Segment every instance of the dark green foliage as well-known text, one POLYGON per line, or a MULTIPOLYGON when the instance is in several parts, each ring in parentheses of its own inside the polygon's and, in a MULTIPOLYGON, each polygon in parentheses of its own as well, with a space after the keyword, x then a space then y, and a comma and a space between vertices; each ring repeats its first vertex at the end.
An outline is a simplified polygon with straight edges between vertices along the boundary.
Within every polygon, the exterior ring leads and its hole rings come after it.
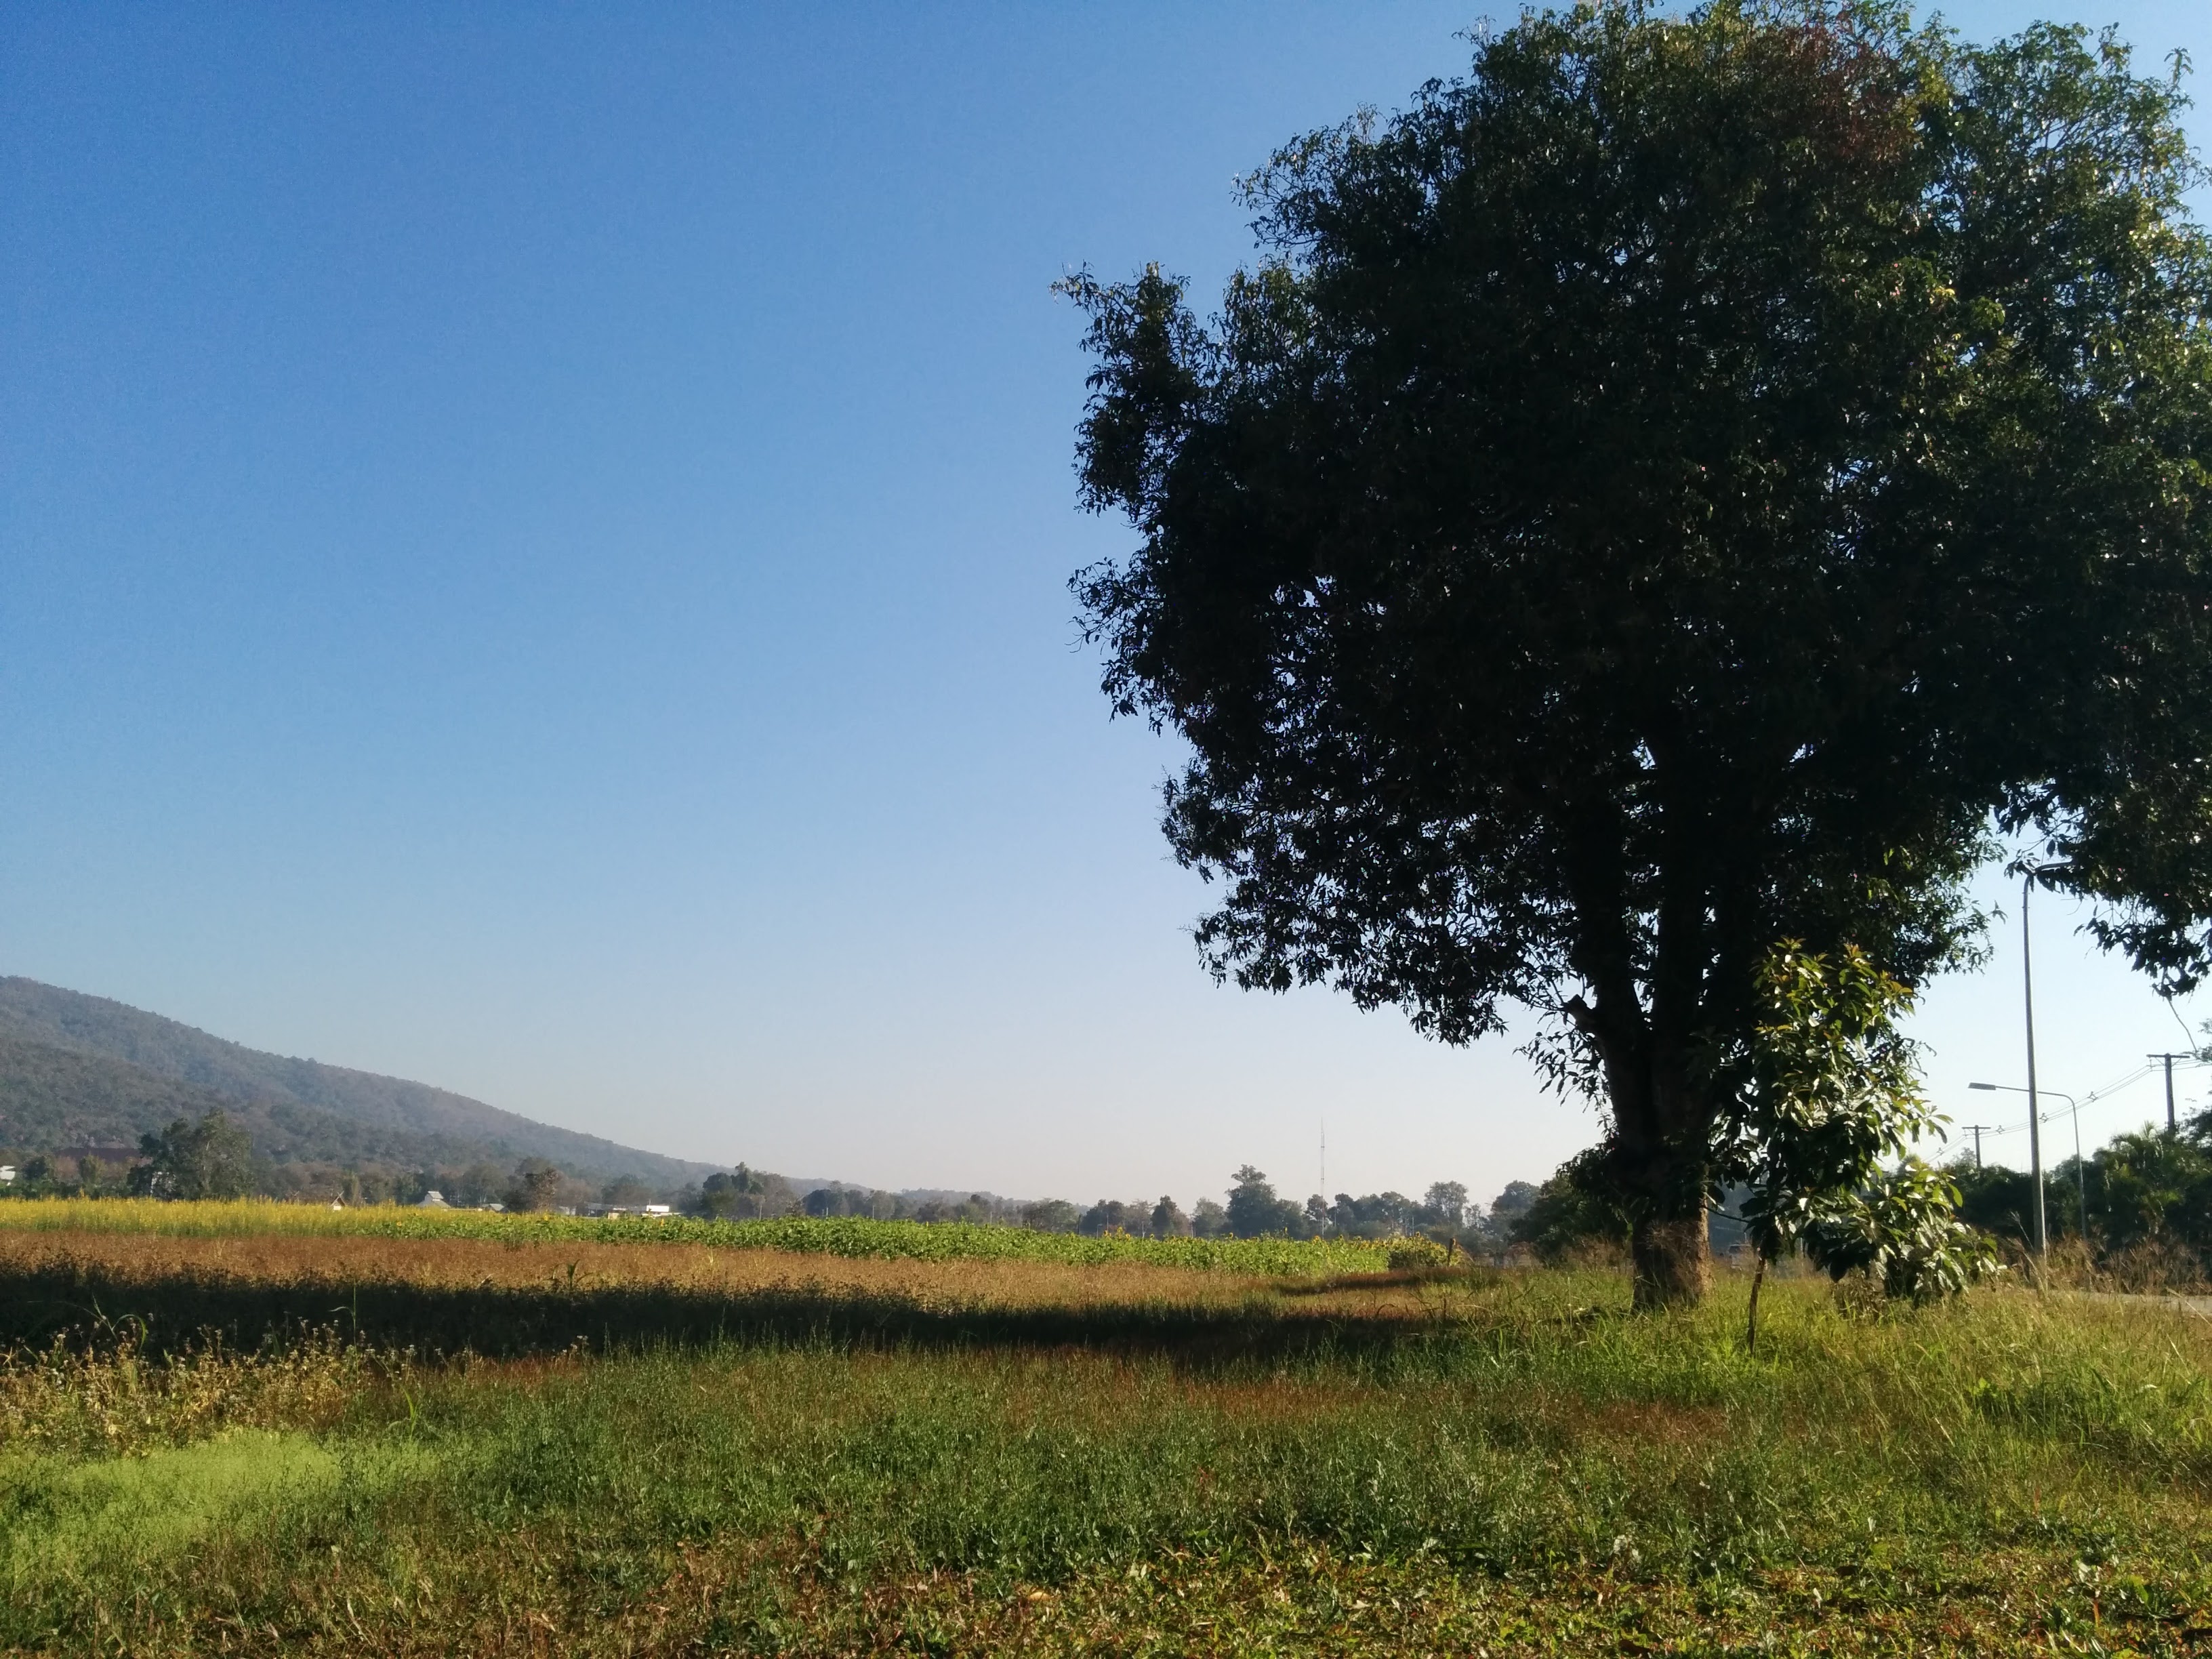
MULTIPOLYGON (((2172 1251, 2175 1262, 2194 1261, 2200 1273, 2212 1277, 2212 1112, 2185 1123, 2179 1133, 2149 1129, 2118 1135, 2079 1165, 2070 1158, 2045 1170, 2045 1204, 2054 1237, 2086 1237, 2094 1261, 2110 1265, 2130 1252, 2148 1249, 2172 1251), (2086 1231, 2081 1211, 2084 1193, 2088 1205, 2086 1231)), ((1944 1172, 1960 1191, 1960 1216, 1996 1239, 2026 1249, 2032 1233, 2033 1179, 2028 1174, 1995 1165, 1978 1168, 1960 1159, 1944 1172)))
POLYGON ((1154 1237, 1188 1236, 1192 1231, 1190 1220, 1182 1211, 1171 1196, 1163 1195, 1151 1212, 1146 1230, 1154 1237))
POLYGON ((1429 1224, 1458 1229, 1470 1224, 1476 1218, 1470 1206, 1468 1189, 1462 1182, 1440 1182, 1431 1185, 1424 1197, 1420 1212, 1429 1224))
POLYGON ((1076 1231, 1085 1236, 1097 1237, 1109 1233, 1148 1234, 1156 1206, 1148 1203, 1101 1200, 1083 1213, 1077 1223, 1076 1231))
POLYGON ((0 1138, 19 1154, 85 1146, 115 1148, 110 1162, 130 1162, 143 1135, 160 1133, 179 1118, 198 1119, 216 1109, 251 1138, 262 1161, 263 1190, 282 1196, 319 1182, 331 1195, 347 1196, 339 1171, 351 1172, 356 1198, 363 1178, 380 1194, 416 1196, 425 1186, 443 1186, 450 1200, 460 1183, 434 1172, 491 1170, 471 1203, 499 1198, 513 1158, 493 1164, 481 1156, 483 1144, 456 1136, 422 1133, 357 1121, 333 1111, 263 1096, 240 1099, 196 1084, 174 1079, 104 1054, 0 1034, 0 1138))
POLYGON ((942 1198, 928 1198, 912 1206, 911 1218, 927 1224, 958 1223, 982 1225, 999 1222, 1003 1206, 986 1194, 975 1193, 957 1202, 942 1198))
POLYGON ((17 1193, 25 1197, 44 1196, 54 1193, 61 1180, 61 1176, 52 1160, 42 1156, 34 1156, 25 1163, 19 1170, 15 1185, 17 1193))
POLYGON ((1221 884, 1198 937, 1213 970, 1255 988, 1328 981, 1455 1042, 1498 1029, 1509 1001, 1557 1014, 1554 1075, 1610 1098, 1617 1154, 1609 1180, 1636 1214, 1639 1280, 1657 1301, 1699 1293, 1711 1133, 1726 1101, 1699 1060, 1759 1023, 1757 964, 1784 938, 1828 956, 1851 944, 1907 985, 1972 957, 1980 923, 1966 892, 1992 817, 2061 861, 2053 884, 2100 898, 2099 934, 2171 986, 2193 982, 2212 958, 2212 262, 2183 204, 2192 179, 2175 85, 2133 76, 2125 47, 2049 26, 1986 48, 1912 27, 1899 9, 1817 3, 1664 13, 1626 5, 1529 15, 1480 45, 1469 79, 1425 87, 1403 117, 1319 132, 1282 149, 1250 184, 1265 260, 1233 280, 1210 326, 1157 268, 1122 286, 1073 279, 1097 364, 1079 451, 1084 501, 1127 514, 1142 544, 1077 581, 1114 705, 1181 732, 1193 757, 1166 796, 1174 852, 1221 884))
POLYGON ((1537 1200, 1540 1189, 1536 1184, 1523 1181, 1510 1182, 1492 1201, 1484 1219, 1487 1229, 1501 1235, 1496 1242, 1504 1243, 1503 1236, 1537 1200))
POLYGON ((513 1181, 503 1199, 507 1208, 526 1212, 554 1209, 559 1200, 564 1179, 559 1168, 541 1158, 525 1158, 517 1164, 513 1181))
POLYGON ((228 1105, 222 1097, 97 1054, 90 1054, 0 1033, 0 1133, 8 1146, 33 1155, 71 1146, 113 1146, 133 1157, 141 1135, 157 1131, 179 1117, 197 1116, 228 1105))
POLYGON ((928 1224, 1018 1224, 1049 1231, 1074 1231, 1080 1212, 1062 1200, 1045 1200, 1021 1206, 982 1193, 918 1194, 842 1186, 819 1188, 809 1192, 803 1200, 793 1200, 782 1176, 766 1176, 757 1199, 758 1213, 766 1217, 796 1212, 816 1218, 860 1217, 883 1220, 911 1220, 928 1224))
POLYGON ((748 1219, 789 1212, 799 1206, 787 1182, 780 1176, 762 1174, 740 1163, 734 1171, 711 1174, 702 1185, 693 1212, 710 1218, 748 1219))
POLYGON ((450 1204, 475 1207, 497 1201, 506 1188, 507 1174, 496 1165, 480 1160, 465 1167, 444 1192, 450 1204))
MULTIPOLYGON (((1924 1302, 1958 1293, 1990 1271, 1995 1261, 1984 1239, 1957 1215, 1961 1194, 1948 1176, 1911 1155, 1911 1148, 1940 1123, 1919 1091, 1917 1047, 1895 1024, 1913 1006, 1911 992, 1849 945, 1827 959, 1784 940, 1761 964, 1763 1018, 1741 1046, 1716 1048, 1707 1061, 1729 1101, 1717 1124, 1710 1164, 1731 1196, 1744 1238, 1764 1266, 1802 1247, 1814 1264, 1838 1279, 1856 1271, 1869 1274, 1890 1297, 1924 1302)), ((1554 1261, 1601 1229, 1607 1215, 1633 1219, 1637 1194, 1618 1190, 1616 1148, 1603 1145, 1570 1164, 1538 1205, 1528 1241, 1554 1261)))
POLYGON ((1339 1193, 1320 1218, 1337 1236, 1377 1238, 1396 1237, 1410 1232, 1425 1215, 1424 1210, 1403 1194, 1393 1191, 1357 1197, 1339 1193))
POLYGON ((1480 1229, 1480 1215, 1468 1202, 1463 1183, 1435 1182, 1421 1202, 1394 1191, 1359 1196, 1339 1193, 1333 1202, 1314 1194, 1303 1206, 1279 1196, 1263 1172, 1248 1165, 1237 1170, 1225 1209, 1201 1200, 1199 1212, 1212 1224, 1211 1208, 1222 1228, 1239 1237, 1279 1237, 1383 1240, 1428 1231, 1441 1238, 1480 1229))
POLYGON ((1311 1232, 1304 1207, 1279 1197, 1263 1172, 1249 1164, 1238 1169, 1224 1208, 1227 1229, 1235 1237, 1246 1238, 1273 1236, 1304 1237, 1311 1232))
POLYGON ((1510 1222, 1505 1232, 1508 1243, 1526 1246, 1542 1261, 1556 1264, 1593 1254, 1601 1255, 1625 1249, 1629 1243, 1629 1223, 1603 1188, 1606 1174, 1601 1153, 1594 1150, 1571 1159, 1538 1189, 1510 1222))
POLYGON ((218 1109, 194 1121, 179 1118, 161 1132, 143 1136, 139 1149, 144 1161, 131 1170, 131 1190, 148 1195, 178 1200, 237 1199, 256 1191, 262 1176, 250 1137, 218 1109))
MULTIPOLYGON (((2212 1115, 2200 1115, 2179 1135, 2148 1131, 2118 1136, 2095 1154, 2087 1171, 2092 1225, 2107 1248, 2124 1249, 2156 1240, 2178 1242, 2212 1267, 2212 1115)), ((2065 1186, 2063 1170, 2054 1186, 2065 1186)))
MULTIPOLYGON (((2033 1246, 2033 1182, 2030 1175, 1995 1165, 1978 1168, 1966 1163, 1955 1163, 1949 1172, 1960 1197, 1958 1212, 1961 1219, 1990 1235, 2027 1249, 2033 1246)), ((2046 1192, 2055 1212, 2056 1194, 2046 1182, 2046 1192)))

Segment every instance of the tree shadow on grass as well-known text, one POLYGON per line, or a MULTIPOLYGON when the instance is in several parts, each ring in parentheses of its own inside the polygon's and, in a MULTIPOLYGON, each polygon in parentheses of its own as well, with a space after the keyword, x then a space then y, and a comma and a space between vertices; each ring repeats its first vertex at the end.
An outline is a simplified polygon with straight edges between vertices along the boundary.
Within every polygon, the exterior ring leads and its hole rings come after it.
POLYGON ((860 1351, 890 1349, 1080 1349, 1163 1356, 1198 1368, 1361 1352, 1379 1356, 1431 1340, 1435 1325, 1404 1316, 1147 1304, 1058 1307, 930 1306, 890 1294, 782 1288, 734 1293, 668 1285, 427 1285, 393 1279, 258 1281, 197 1272, 155 1276, 87 1267, 43 1266, 0 1272, 0 1347, 21 1350, 128 1330, 142 1352, 155 1357, 217 1340, 237 1352, 287 1342, 305 1331, 326 1331, 374 1348, 411 1349, 420 1357, 514 1358, 586 1348, 603 1352, 736 1345, 828 1344, 860 1351))
POLYGON ((1295 1297, 1313 1297, 1344 1291, 1423 1287, 1474 1291, 1492 1288, 1507 1278, 1504 1270, 1482 1265, 1407 1268, 1336 1274, 1333 1276, 1285 1282, 1277 1286, 1280 1295, 1295 1297))

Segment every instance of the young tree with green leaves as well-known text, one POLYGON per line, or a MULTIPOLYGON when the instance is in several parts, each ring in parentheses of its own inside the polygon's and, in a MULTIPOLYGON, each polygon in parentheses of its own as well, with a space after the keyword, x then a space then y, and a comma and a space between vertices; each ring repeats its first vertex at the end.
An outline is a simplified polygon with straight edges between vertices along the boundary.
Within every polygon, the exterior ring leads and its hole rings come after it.
POLYGON ((1826 958, 1785 940, 1761 964, 1763 1018, 1740 1047, 1716 1052, 1714 1070, 1727 1094, 1712 1152, 1717 1180, 1742 1188, 1741 1218, 1758 1259, 1747 1327, 1747 1344, 1755 1349, 1759 1291, 1767 1264, 1800 1245, 1835 1277, 1863 1268, 1881 1280, 1887 1294, 1923 1300, 1963 1288, 1988 1267, 1989 1250, 1955 1216, 1959 1195, 1948 1179, 1911 1154, 1916 1143, 1938 1132, 1942 1122, 1920 1092, 1917 1047, 1898 1027, 1915 1000, 1911 991, 1852 945, 1826 958))
POLYGON ((1358 119, 1289 144, 1248 182, 1265 255, 1203 325, 1157 267, 1123 285, 1071 279, 1096 362, 1079 455, 1085 504, 1127 514, 1139 545, 1076 579, 1114 706, 1182 735, 1189 760, 1167 792, 1165 829, 1177 857, 1222 886, 1197 935, 1212 970, 1255 989, 1329 982, 1455 1043, 1499 1029, 1512 1002, 1553 1017, 1536 1052, 1555 1079, 1609 1103, 1604 1181, 1630 1214, 1638 1305, 1695 1300, 1707 1286, 1705 1210, 1728 1091, 1704 1061, 1760 1024, 1760 965, 1784 939, 1831 959, 1848 944, 1905 986, 1974 959, 1982 922, 1966 888, 1999 830, 2039 845, 2051 884, 2098 898, 2098 936, 2175 989, 2212 962, 2212 254, 2183 205, 2197 172, 2178 123, 2179 84, 2136 76, 2122 46, 2048 25, 1986 47, 1914 23, 1901 6, 1809 2, 1660 12, 1618 3, 1531 15, 1480 45, 1467 79, 1431 84, 1395 120, 1358 119))

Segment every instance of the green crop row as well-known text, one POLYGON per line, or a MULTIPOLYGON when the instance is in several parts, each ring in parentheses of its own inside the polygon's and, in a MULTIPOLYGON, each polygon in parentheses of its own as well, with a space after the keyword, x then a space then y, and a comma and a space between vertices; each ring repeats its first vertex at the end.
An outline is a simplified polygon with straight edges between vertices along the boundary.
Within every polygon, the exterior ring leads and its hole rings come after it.
POLYGON ((483 1239, 504 1243, 571 1242, 678 1243, 867 1258, 931 1261, 1016 1260, 1075 1264, 1126 1262, 1279 1276, 1318 1275, 1379 1269, 1388 1265, 1388 1246, 1358 1241, 1085 1236, 965 1223, 930 1224, 857 1218, 724 1220, 623 1216, 600 1218, 375 1206, 342 1209, 255 1200, 191 1202, 134 1199, 56 1198, 0 1204, 0 1229, 136 1233, 180 1237, 287 1236, 483 1239))

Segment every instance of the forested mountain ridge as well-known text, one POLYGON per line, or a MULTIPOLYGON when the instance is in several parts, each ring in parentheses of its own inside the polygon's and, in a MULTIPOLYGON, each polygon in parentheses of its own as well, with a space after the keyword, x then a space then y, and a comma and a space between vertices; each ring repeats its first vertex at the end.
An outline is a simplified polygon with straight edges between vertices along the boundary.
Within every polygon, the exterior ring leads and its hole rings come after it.
POLYGON ((64 1147, 134 1148, 140 1134, 181 1116, 196 1116, 219 1107, 237 1110, 234 1103, 208 1091, 102 1056, 0 1034, 0 1143, 13 1152, 49 1152, 64 1147))
POLYGON ((488 1157, 483 1143, 446 1135, 416 1133, 356 1122, 329 1111, 266 1098, 240 1099, 94 1053, 0 1034, 0 1146, 14 1155, 51 1154, 65 1148, 130 1152, 148 1132, 158 1132, 177 1118, 197 1118, 220 1109, 247 1131, 258 1152, 274 1163, 306 1162, 416 1168, 488 1157))
POLYGON ((17 1152, 46 1152, 72 1145, 133 1145, 143 1131, 220 1106, 246 1126, 263 1155, 276 1160, 427 1166, 482 1160, 508 1164, 525 1157, 541 1158, 587 1180, 635 1175, 651 1185, 675 1188, 698 1182, 717 1167, 623 1146, 605 1139, 546 1125, 453 1092, 412 1081, 257 1051, 146 1011, 18 976, 0 977, 0 1144, 17 1152))

